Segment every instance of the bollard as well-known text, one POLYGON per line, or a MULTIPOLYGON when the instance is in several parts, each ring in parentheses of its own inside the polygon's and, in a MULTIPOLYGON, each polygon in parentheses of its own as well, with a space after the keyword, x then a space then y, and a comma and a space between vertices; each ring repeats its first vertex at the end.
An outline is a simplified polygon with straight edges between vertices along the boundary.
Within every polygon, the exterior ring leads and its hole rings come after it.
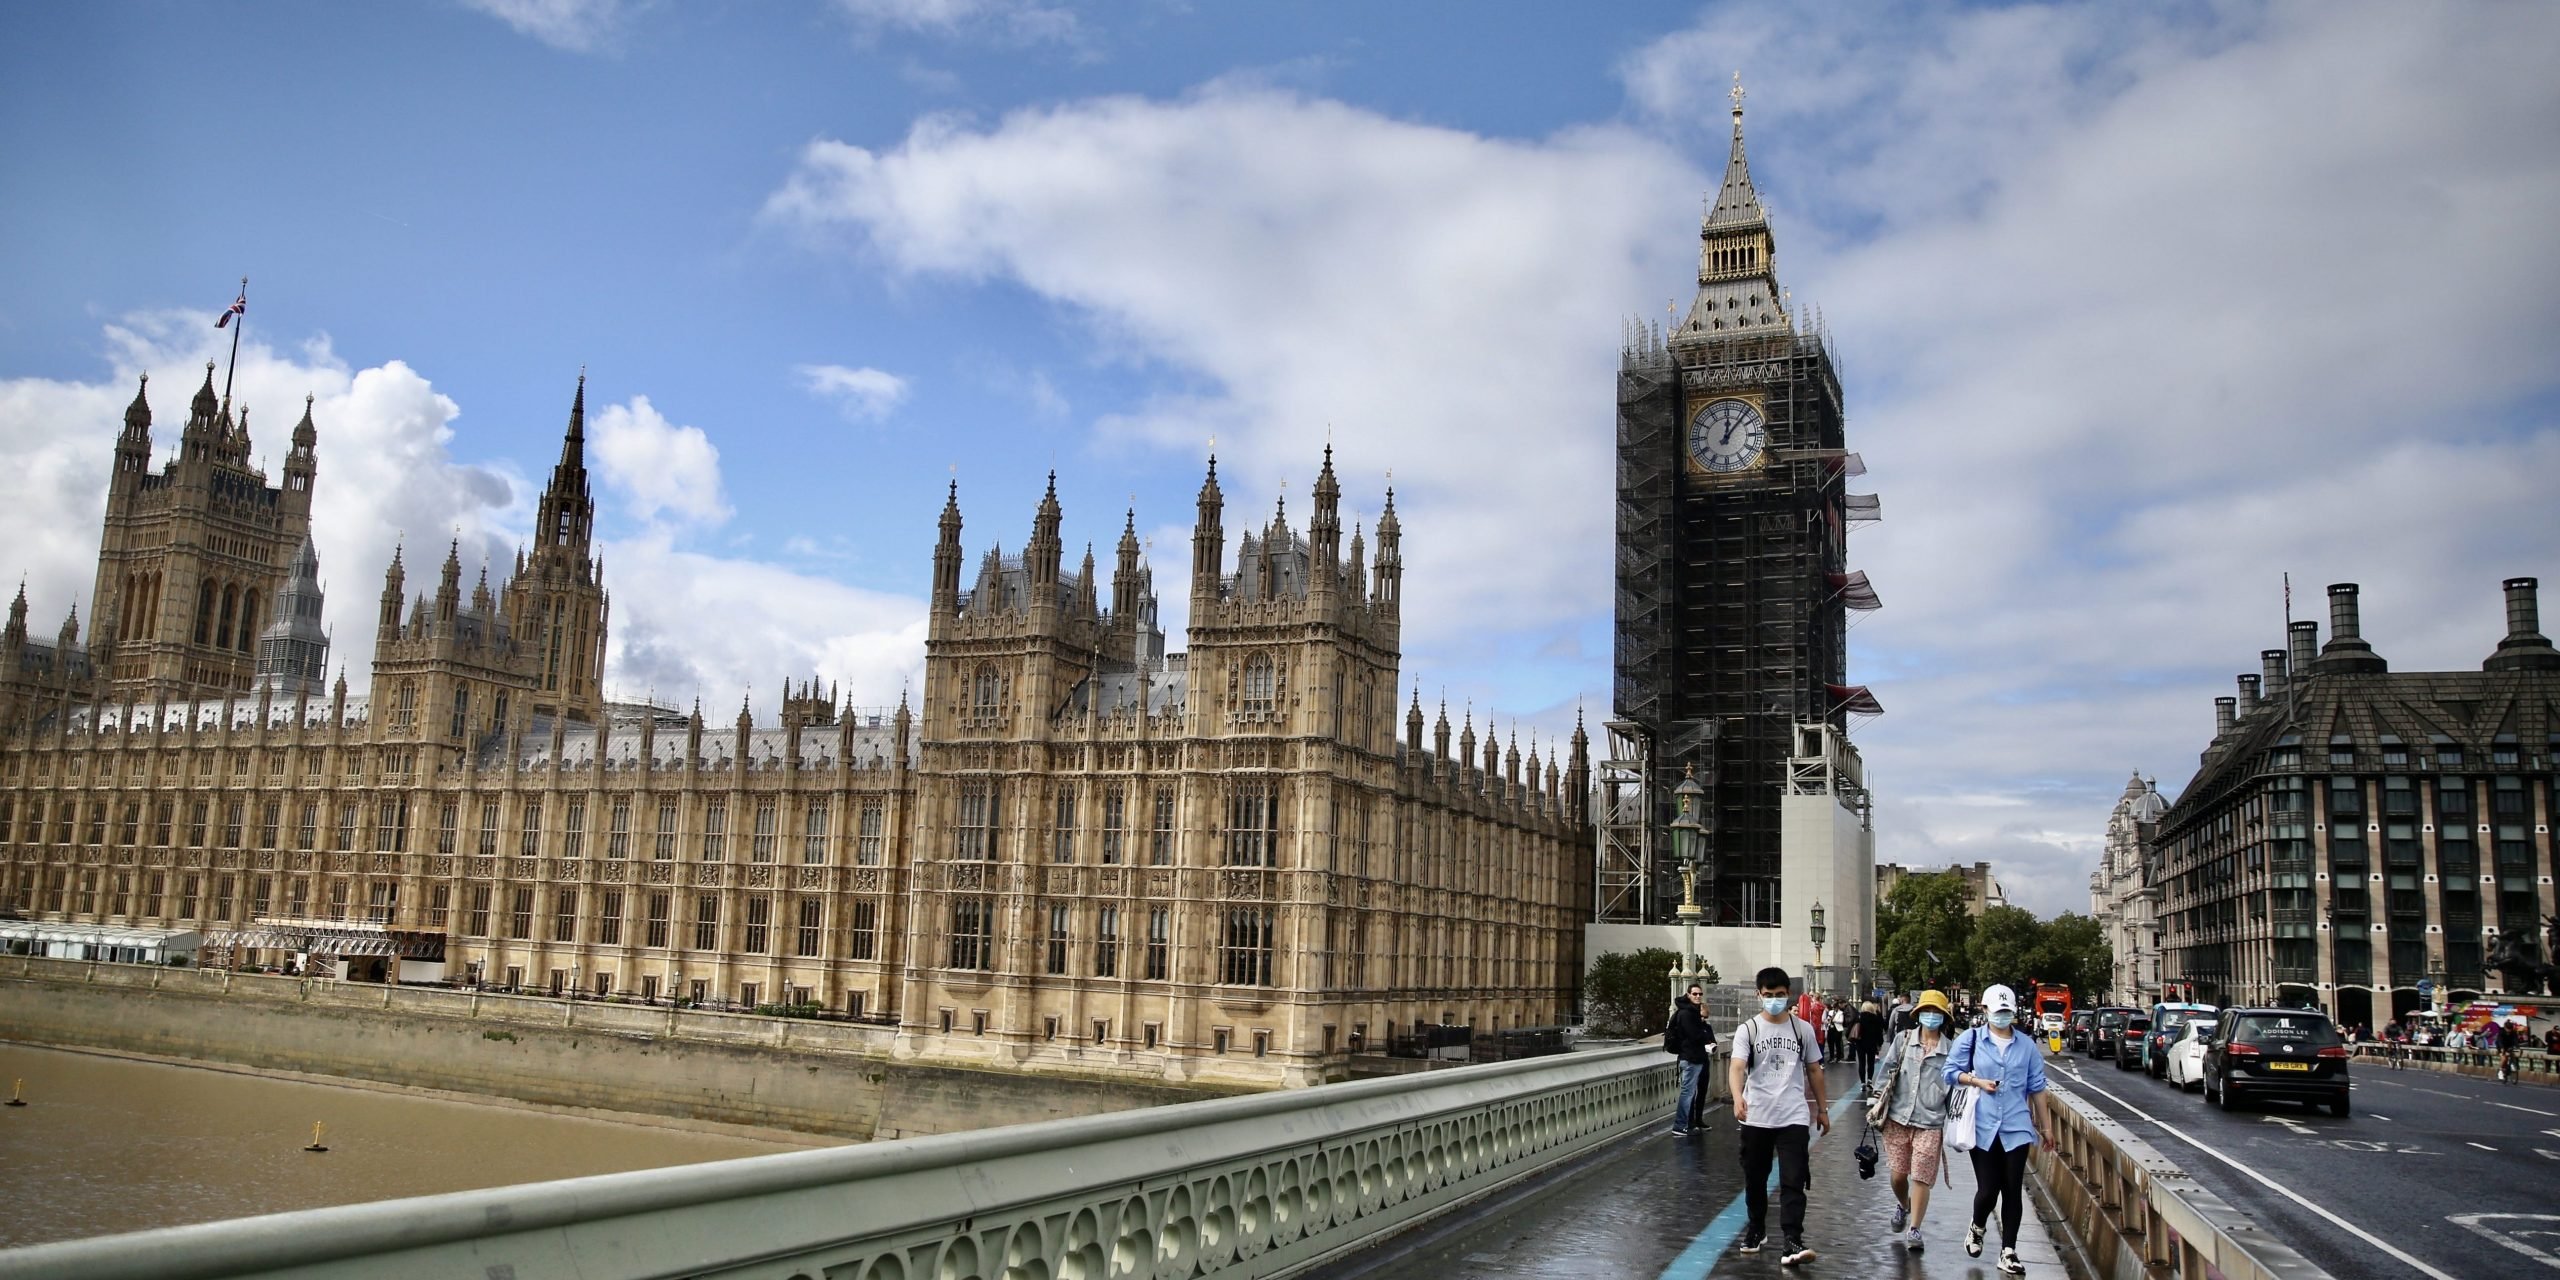
POLYGON ((321 1138, 324 1127, 322 1123, 315 1121, 313 1128, 311 1143, 302 1149, 307 1152, 318 1153, 325 1153, 330 1149, 321 1143, 321 1138))
POLYGON ((23 1078, 19 1078, 14 1081, 12 1096, 4 1105, 10 1107, 23 1107, 28 1105, 23 1098, 23 1078))

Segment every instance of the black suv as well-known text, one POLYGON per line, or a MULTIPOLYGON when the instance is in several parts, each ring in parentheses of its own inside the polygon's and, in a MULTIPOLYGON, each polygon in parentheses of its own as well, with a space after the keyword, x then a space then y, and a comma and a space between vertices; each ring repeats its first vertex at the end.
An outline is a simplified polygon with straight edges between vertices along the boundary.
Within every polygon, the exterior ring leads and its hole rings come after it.
POLYGON ((2067 1033, 2067 1046, 2070 1050, 2086 1052, 2089 1047, 2096 1010, 2083 1008, 2075 1011, 2070 1017, 2067 1033))
POLYGON ((2091 1029, 2087 1049, 2090 1056, 2112 1060, 2116 1055, 2116 1047, 2128 1020, 2140 1012, 2130 1006, 2099 1006, 2091 1029))
POLYGON ((2208 1100, 2230 1111, 2245 1098, 2286 1098, 2327 1106, 2337 1118, 2350 1115, 2349 1051, 2330 1016, 2317 1010, 2278 1008, 2236 1008, 2220 1011, 2208 1040, 2203 1067, 2203 1088, 2208 1100))

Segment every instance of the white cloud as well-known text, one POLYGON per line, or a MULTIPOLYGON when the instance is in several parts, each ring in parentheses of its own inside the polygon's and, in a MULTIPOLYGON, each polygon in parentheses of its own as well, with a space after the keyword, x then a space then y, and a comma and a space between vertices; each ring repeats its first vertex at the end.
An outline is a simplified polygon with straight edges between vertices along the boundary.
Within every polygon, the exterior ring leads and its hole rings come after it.
POLYGON ((627 7, 624 0, 461 0, 465 6, 497 18, 521 33, 568 52, 584 53, 597 51, 615 35, 627 7))
POLYGON ((850 419, 873 421, 885 419, 909 395, 910 385, 905 378, 875 368, 824 364, 798 366, 796 370, 808 391, 835 403, 840 413, 850 419))
POLYGON ((699 427, 674 425, 643 396, 636 396, 626 405, 612 405, 596 416, 592 442, 602 477, 609 488, 621 494, 632 517, 652 523, 668 516, 693 524, 721 524, 733 513, 724 498, 718 451, 699 427))
POLYGON ((636 698, 653 694, 662 703, 695 695, 703 699, 707 716, 724 724, 742 696, 754 695, 759 719, 770 718, 781 681, 794 676, 840 683, 846 696, 861 707, 890 707, 906 689, 920 690, 927 611, 923 600, 857 589, 767 563, 684 550, 662 529, 605 546, 615 609, 609 641, 608 672, 614 696, 636 698))
POLYGON ((1085 35, 1074 13, 1063 7, 1026 0, 837 0, 837 6, 867 35, 893 31, 949 38, 975 38, 1020 45, 1046 43, 1077 44, 1085 35))
POLYGON ((1232 536, 1268 517, 1281 483, 1292 491, 1295 521, 1330 429, 1347 502, 1374 516, 1392 468, 1407 534, 1408 651, 1461 642, 1490 616, 1517 628, 1556 628, 1608 606, 1611 390, 1621 316, 1664 288, 1687 256, 1681 224, 1702 180, 1665 147, 1621 130, 1580 131, 1541 142, 1502 142, 1246 85, 1223 83, 1176 103, 1112 98, 1017 114, 986 130, 930 118, 887 151, 820 141, 768 206, 768 218, 823 241, 843 234, 896 271, 1018 281, 1081 309, 1101 342, 1133 360, 1164 362, 1202 391, 1164 395, 1103 421, 1104 433, 1197 459, 1216 436, 1232 536))

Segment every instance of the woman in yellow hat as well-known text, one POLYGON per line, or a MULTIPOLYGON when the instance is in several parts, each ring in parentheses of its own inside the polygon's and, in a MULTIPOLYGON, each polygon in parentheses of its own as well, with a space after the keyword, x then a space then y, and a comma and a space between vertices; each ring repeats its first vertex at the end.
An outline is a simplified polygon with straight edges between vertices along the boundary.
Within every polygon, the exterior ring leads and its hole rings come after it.
POLYGON ((1892 1228, 1897 1240, 1914 1254, 1924 1249, 1921 1227, 1933 1186, 1942 1174, 1942 1138, 1950 1090, 1943 1073, 1952 1041, 1946 1031, 1953 1012, 1946 994, 1929 989, 1919 995, 1914 1012, 1916 1026, 1899 1034, 1887 1050, 1884 1078, 1867 1117, 1883 1131, 1890 1183, 1898 1205, 1892 1228))

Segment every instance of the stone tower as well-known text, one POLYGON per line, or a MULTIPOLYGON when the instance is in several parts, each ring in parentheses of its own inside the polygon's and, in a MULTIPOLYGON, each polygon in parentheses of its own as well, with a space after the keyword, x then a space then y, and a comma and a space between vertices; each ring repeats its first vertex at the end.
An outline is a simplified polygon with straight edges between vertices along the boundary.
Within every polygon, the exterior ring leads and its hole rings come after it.
POLYGON ((328 636, 323 624, 323 592, 319 581, 316 549, 307 535, 294 557, 286 585, 276 601, 273 619, 257 639, 255 686, 280 702, 300 696, 326 696, 328 636))
POLYGON ((237 413, 214 393, 211 366, 193 399, 177 457, 156 474, 150 470, 151 421, 146 379, 127 410, 116 448, 92 603, 92 645, 104 695, 113 701, 218 696, 250 689, 257 669, 256 640, 270 619, 293 557, 309 536, 316 439, 309 401, 292 437, 281 486, 270 487, 264 470, 252 466, 246 406, 237 413))
POLYGON ((559 460, 538 507, 534 549, 505 589, 503 612, 517 643, 525 648, 530 665, 532 712, 596 723, 602 710, 602 677, 610 601, 602 583, 602 563, 592 555, 594 509, 584 457, 584 372, 580 374, 559 460))
POLYGON ((1693 304, 1668 330, 1640 322, 1629 329, 1618 387, 1618 596, 1613 706, 1618 720, 1648 753, 1643 767, 1652 798, 1652 915, 1665 922, 1680 893, 1669 855, 1670 795, 1690 765, 1708 782, 1714 835, 1711 881, 1700 889, 1711 925, 1775 926, 1780 922, 1780 814, 1794 725, 1830 722, 1874 705, 1845 679, 1845 608, 1874 606, 1863 578, 1845 572, 1846 529, 1873 514, 1873 498, 1845 495, 1842 482, 1861 468, 1844 446, 1840 387, 1819 327, 1799 322, 1774 271, 1775 238, 1748 168, 1737 83, 1727 170, 1704 215, 1693 304))

